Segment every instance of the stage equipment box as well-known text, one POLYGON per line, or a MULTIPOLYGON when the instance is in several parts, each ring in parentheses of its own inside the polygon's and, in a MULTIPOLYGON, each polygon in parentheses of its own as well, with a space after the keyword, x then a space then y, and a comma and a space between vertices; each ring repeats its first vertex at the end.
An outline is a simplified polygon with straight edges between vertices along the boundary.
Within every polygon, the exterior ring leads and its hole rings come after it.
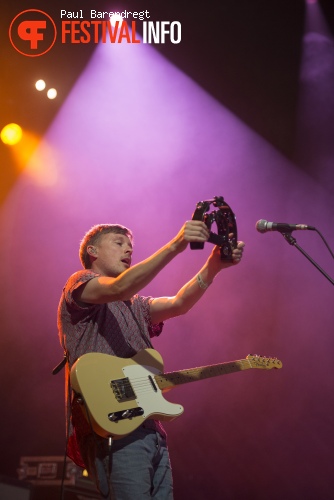
POLYGON ((19 468, 17 469, 18 479, 23 480, 32 484, 45 485, 62 485, 62 481, 64 485, 75 485, 78 478, 83 477, 83 469, 74 464, 75 463, 66 457, 65 473, 63 478, 64 456, 22 456, 20 460, 19 468))

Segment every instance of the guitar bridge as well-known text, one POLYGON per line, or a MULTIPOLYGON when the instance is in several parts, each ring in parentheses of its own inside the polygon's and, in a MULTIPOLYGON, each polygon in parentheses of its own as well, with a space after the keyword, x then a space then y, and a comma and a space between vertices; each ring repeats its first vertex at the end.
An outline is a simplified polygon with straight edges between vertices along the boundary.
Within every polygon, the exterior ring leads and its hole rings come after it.
POLYGON ((136 399, 136 395, 133 390, 133 389, 129 380, 129 378, 126 378, 122 379, 112 380, 110 384, 114 394, 118 402, 123 402, 136 399))

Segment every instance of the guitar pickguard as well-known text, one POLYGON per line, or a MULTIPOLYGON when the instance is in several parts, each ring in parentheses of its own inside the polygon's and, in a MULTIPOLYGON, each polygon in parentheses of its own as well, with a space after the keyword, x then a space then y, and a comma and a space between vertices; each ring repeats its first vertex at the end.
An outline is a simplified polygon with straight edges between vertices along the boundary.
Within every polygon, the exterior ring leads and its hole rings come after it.
POLYGON ((153 368, 139 365, 128 365, 123 368, 124 375, 130 379, 133 389, 136 394, 136 401, 138 406, 144 409, 143 419, 154 415, 154 418, 171 420, 179 415, 183 412, 183 406, 171 403, 164 398, 161 391, 153 381, 153 376, 159 373, 159 371, 153 368))

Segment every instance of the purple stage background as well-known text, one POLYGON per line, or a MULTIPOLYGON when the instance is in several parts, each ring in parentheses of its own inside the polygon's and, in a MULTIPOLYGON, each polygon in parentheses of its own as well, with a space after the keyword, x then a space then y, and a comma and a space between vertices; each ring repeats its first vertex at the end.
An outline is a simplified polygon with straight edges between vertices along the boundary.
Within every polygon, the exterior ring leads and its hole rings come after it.
MULTIPOLYGON (((320 230, 334 249, 333 158, 330 137, 323 145, 309 129, 320 127, 302 103, 313 84, 305 72, 300 104, 306 115, 296 137, 296 160, 292 163, 148 45, 116 45, 114 50, 99 46, 21 176, 2 206, 0 225, 1 234, 2 288, 1 314, 4 334, 0 338, 3 357, 1 365, 4 449, 10 450, 6 467, 18 464, 19 455, 62 455, 64 448, 63 373, 53 378, 50 371, 62 358, 56 330, 56 310, 61 290, 68 276, 79 268, 78 244, 86 230, 96 223, 115 222, 131 227, 135 236, 134 262, 139 262, 168 241, 191 216, 197 202, 221 194, 237 215, 239 238, 247 242, 242 263, 221 273, 196 307, 188 315, 166 322, 163 335, 153 345, 163 356, 168 371, 243 358, 250 353, 278 357, 283 363, 283 370, 253 370, 182 386, 166 397, 185 406, 183 416, 166 425, 174 474, 176 500, 214 498, 243 499, 333 499, 333 439, 334 383, 331 368, 333 353, 333 287, 307 260, 278 233, 259 234, 255 229, 257 219, 313 225, 320 230), (297 167, 301 157, 307 158, 309 171, 297 167)), ((200 268, 212 247, 207 243, 203 251, 187 250, 174 261, 144 290, 144 295, 171 295, 200 268)), ((293 233, 298 243, 333 277, 333 260, 316 232, 307 231, 293 233)), ((320 117, 322 107, 334 103, 327 100, 316 107, 320 117)))

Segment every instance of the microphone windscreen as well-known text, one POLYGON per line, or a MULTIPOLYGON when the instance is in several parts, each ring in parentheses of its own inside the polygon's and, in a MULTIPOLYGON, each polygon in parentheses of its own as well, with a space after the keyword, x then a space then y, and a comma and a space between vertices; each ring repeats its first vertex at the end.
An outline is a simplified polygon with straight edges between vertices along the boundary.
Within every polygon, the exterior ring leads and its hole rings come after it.
POLYGON ((267 221, 262 219, 258 221, 257 220, 256 226, 255 226, 258 232, 265 233, 267 230, 267 221))

